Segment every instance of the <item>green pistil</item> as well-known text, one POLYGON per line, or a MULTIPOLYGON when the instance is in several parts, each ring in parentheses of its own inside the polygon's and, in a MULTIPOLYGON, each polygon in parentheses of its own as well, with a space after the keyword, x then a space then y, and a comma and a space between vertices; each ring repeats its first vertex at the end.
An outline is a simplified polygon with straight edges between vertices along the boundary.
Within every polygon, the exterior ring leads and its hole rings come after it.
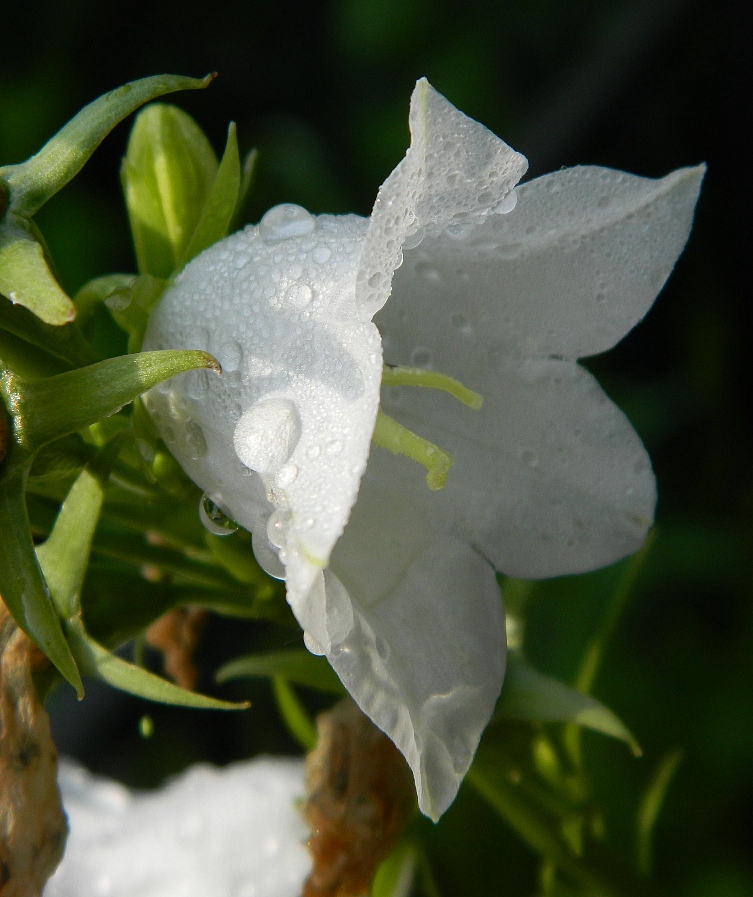
POLYGON ((427 470, 426 483, 433 492, 443 488, 446 482, 447 474, 454 461, 452 456, 437 446, 412 432, 379 409, 373 434, 371 439, 376 445, 387 449, 394 454, 403 455, 424 466, 427 470))
POLYGON ((477 410, 481 408, 484 398, 479 394, 469 389, 457 380, 439 372, 407 367, 384 365, 381 383, 386 386, 412 386, 437 389, 446 392, 470 408, 477 410))

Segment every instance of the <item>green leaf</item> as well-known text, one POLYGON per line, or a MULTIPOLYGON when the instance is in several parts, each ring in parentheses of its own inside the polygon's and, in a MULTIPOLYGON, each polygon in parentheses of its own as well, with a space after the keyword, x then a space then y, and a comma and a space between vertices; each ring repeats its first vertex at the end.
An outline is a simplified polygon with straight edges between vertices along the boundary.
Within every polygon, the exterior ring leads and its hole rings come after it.
POLYGON ((226 147, 215 178, 202 210, 201 215, 181 260, 180 268, 205 249, 226 236, 238 204, 241 181, 240 165, 235 124, 230 123, 226 147))
POLYGON ((167 285, 166 281, 153 277, 148 274, 143 274, 134 279, 130 287, 124 287, 113 292, 105 299, 105 303, 118 325, 129 334, 128 351, 132 353, 139 351, 141 347, 151 311, 159 300, 167 285))
POLYGON ((222 682, 237 678, 260 678, 280 676, 293 683, 329 693, 341 695, 345 693, 344 687, 324 657, 315 656, 304 650, 293 649, 276 651, 262 654, 254 654, 236 659, 222 666, 216 674, 217 681, 222 682))
POLYGON ((316 743, 317 735, 314 724, 292 688, 285 678, 281 676, 273 676, 272 681, 273 692, 283 719, 289 731, 305 751, 309 751, 313 749, 316 743))
POLYGON ((418 859, 416 850, 409 841, 403 840, 397 846, 379 866, 376 873, 372 884, 370 897, 409 897, 416 874, 418 859))
POLYGON ((0 568, 0 594, 18 626, 30 636, 77 692, 79 697, 83 697, 83 686, 74 658, 63 634, 61 624, 44 580, 35 554, 24 496, 27 459, 23 457, 19 460, 11 457, 0 471, 0 568))
POLYGON ((107 134, 121 121, 141 105, 157 97, 175 91, 205 88, 214 76, 197 79, 171 75, 158 75, 131 82, 104 95, 85 107, 54 136, 40 151, 25 162, 0 168, 0 178, 9 186, 9 208, 18 215, 31 216, 78 173, 107 134))
POLYGON ((107 459, 105 472, 100 458, 98 466, 102 472, 98 473, 91 466, 84 469, 78 476, 65 500, 61 506, 52 530, 46 541, 37 547, 37 557, 46 579, 54 604, 61 618, 67 620, 80 613, 80 593, 87 570, 92 541, 104 499, 104 482, 114 457, 113 452, 117 450, 117 441, 113 449, 104 453, 107 459))
POLYGON ((238 229, 242 224, 245 211, 249 200, 251 187, 254 179, 259 154, 256 149, 252 149, 245 157, 242 165, 240 185, 236 206, 229 229, 231 232, 238 229))
POLYGON ((186 690, 116 656, 88 636, 80 622, 71 621, 67 628, 72 649, 81 669, 84 673, 98 678, 118 689, 155 702, 180 706, 203 709, 235 710, 248 708, 249 703, 235 703, 220 700, 186 690))
POLYGON ((73 299, 76 310, 77 322, 82 326, 90 319, 98 307, 108 298, 117 294, 129 297, 137 276, 132 274, 112 274, 102 276, 94 279, 85 284, 76 294, 73 299))
POLYGON ((652 778, 641 799, 636 818, 636 851, 637 867, 642 874, 649 876, 652 871, 652 838, 656 823, 670 785, 682 759, 682 750, 675 749, 664 756, 657 766, 652 778))
POLYGON ((634 737, 614 713, 591 696, 576 691, 565 684, 538 671, 512 652, 508 657, 508 666, 502 691, 495 712, 496 718, 509 718, 537 722, 554 722, 573 723, 624 741, 638 757, 642 752, 634 737))
POLYGON ((192 350, 168 350, 122 356, 33 382, 21 380, 17 375, 6 371, 1 384, 14 408, 16 441, 31 453, 47 443, 92 424, 113 413, 142 393, 162 381, 179 373, 201 367, 219 371, 218 363, 208 353, 192 350))
POLYGON ((0 327, 65 362, 67 367, 76 367, 98 362, 101 358, 84 338, 77 322, 61 326, 53 326, 45 323, 36 315, 20 305, 14 305, 10 302, 0 298, 0 327))
POLYGON ((133 237, 139 271, 165 280, 177 269, 199 221, 218 171, 217 157, 203 131, 189 115, 175 106, 159 103, 146 108, 136 117, 121 170, 121 179, 133 237))
POLYGON ((59 285, 48 264, 42 245, 20 226, 4 226, 0 227, 0 293, 5 296, 13 303, 23 306, 47 324, 57 326, 67 324, 75 318, 75 308, 71 300, 59 285))

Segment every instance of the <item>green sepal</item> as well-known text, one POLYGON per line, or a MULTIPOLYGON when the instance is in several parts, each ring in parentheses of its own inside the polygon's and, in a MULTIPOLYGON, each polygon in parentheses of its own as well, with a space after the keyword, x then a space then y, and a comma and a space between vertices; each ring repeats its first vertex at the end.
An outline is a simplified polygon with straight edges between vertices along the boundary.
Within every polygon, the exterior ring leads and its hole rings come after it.
POLYGON ((316 727, 288 681, 283 676, 272 676, 272 683, 273 692, 280 714, 290 733, 304 750, 308 752, 315 747, 317 739, 316 727))
POLYGON ((142 393, 168 378, 180 373, 197 368, 206 368, 219 371, 218 363, 207 353, 194 350, 167 350, 122 356, 36 381, 25 381, 8 370, 4 373, 2 383, 15 419, 14 426, 16 443, 31 454, 47 443, 92 424, 113 413, 142 393))
POLYGON ((341 695, 345 693, 343 685, 325 658, 313 655, 307 651, 296 649, 290 649, 250 655, 235 659, 222 666, 216 673, 217 682, 223 682, 237 678, 260 678, 280 676, 293 683, 329 693, 341 695))
POLYGON ((136 117, 121 168, 121 177, 139 271, 165 280, 178 268, 200 219, 218 171, 218 162, 210 143, 196 122, 186 113, 174 106, 160 103, 147 107, 136 117))
POLYGON ((81 327, 91 318, 98 306, 110 297, 117 295, 130 296, 130 292, 138 276, 131 274, 111 274, 96 278, 86 283, 76 294, 73 299, 76 310, 77 321, 81 327))
POLYGON ((100 97, 85 107, 58 132, 40 151, 25 162, 0 168, 0 178, 9 188, 9 209, 18 215, 30 217, 78 173, 107 134, 121 121, 141 105, 155 98, 174 91, 205 88, 212 79, 211 75, 201 79, 170 75, 158 75, 131 82, 100 97))
POLYGON ((11 333, 38 348, 65 362, 67 367, 77 367, 98 362, 101 358, 82 335, 78 321, 62 326, 54 326, 44 323, 39 316, 18 304, 14 304, 0 297, 0 328, 11 333))
POLYGON ((575 690, 563 683, 538 671, 519 656, 511 652, 508 656, 508 664, 502 691, 493 715, 497 719, 515 719, 533 722, 549 722, 572 723, 624 741, 636 756, 640 756, 641 750, 636 740, 616 715, 593 697, 575 690))
POLYGON ((230 123, 226 146, 217 173, 202 210, 201 215, 179 264, 180 268, 204 250, 227 235, 238 204, 241 186, 241 171, 235 124, 230 123))
POLYGON ((135 278, 129 286, 124 285, 111 293, 105 299, 105 303, 116 322, 129 336, 128 351, 132 353, 140 351, 151 311, 157 303, 167 285, 167 281, 143 273, 135 278))
POLYGON ((75 308, 71 300, 59 285, 48 264, 43 247, 26 229, 17 224, 10 223, 0 226, 0 294, 5 296, 13 303, 23 306, 47 324, 57 326, 67 324, 75 318, 75 308))
POLYGON ((18 626, 40 647, 66 680, 73 686, 79 697, 83 697, 83 684, 70 648, 64 636, 61 624, 35 554, 24 495, 27 466, 25 457, 18 458, 11 455, 4 467, 0 479, 0 577, 0 595, 18 626))

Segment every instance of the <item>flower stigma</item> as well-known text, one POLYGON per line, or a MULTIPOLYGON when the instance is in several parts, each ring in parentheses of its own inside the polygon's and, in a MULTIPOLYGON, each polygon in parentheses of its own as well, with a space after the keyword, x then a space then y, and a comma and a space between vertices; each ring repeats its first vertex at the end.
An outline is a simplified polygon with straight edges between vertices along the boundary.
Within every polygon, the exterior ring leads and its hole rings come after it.
MULTIPOLYGON (((379 408, 371 442, 397 455, 403 455, 427 468, 426 483, 430 490, 439 491, 445 486, 448 473, 454 462, 454 457, 437 445, 419 436, 393 419, 379 408)), ((482 408, 483 396, 464 386, 460 381, 439 372, 410 367, 385 365, 382 374, 382 386, 414 386, 434 389, 446 392, 471 409, 476 410, 482 408)))

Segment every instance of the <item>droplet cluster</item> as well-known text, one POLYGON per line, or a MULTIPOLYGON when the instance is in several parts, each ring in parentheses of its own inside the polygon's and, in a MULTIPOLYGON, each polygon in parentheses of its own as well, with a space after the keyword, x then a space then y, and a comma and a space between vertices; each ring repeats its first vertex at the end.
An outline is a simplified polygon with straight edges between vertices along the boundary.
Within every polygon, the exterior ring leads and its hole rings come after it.
POLYGON ((274 576, 284 576, 284 564, 305 540, 307 554, 322 557, 322 565, 345 522, 365 464, 371 427, 368 415, 376 413, 381 365, 380 339, 375 327, 355 311, 355 277, 368 221, 355 216, 313 216, 300 206, 285 204, 270 209, 259 223, 216 244, 188 265, 162 299, 149 324, 144 349, 193 347, 212 353, 222 365, 222 375, 194 371, 160 385, 145 396, 145 403, 166 443, 191 478, 205 490, 200 519, 211 532, 223 533, 226 516, 252 530, 254 549, 262 566, 274 576), (358 460, 343 465, 341 457, 353 452, 358 460))

